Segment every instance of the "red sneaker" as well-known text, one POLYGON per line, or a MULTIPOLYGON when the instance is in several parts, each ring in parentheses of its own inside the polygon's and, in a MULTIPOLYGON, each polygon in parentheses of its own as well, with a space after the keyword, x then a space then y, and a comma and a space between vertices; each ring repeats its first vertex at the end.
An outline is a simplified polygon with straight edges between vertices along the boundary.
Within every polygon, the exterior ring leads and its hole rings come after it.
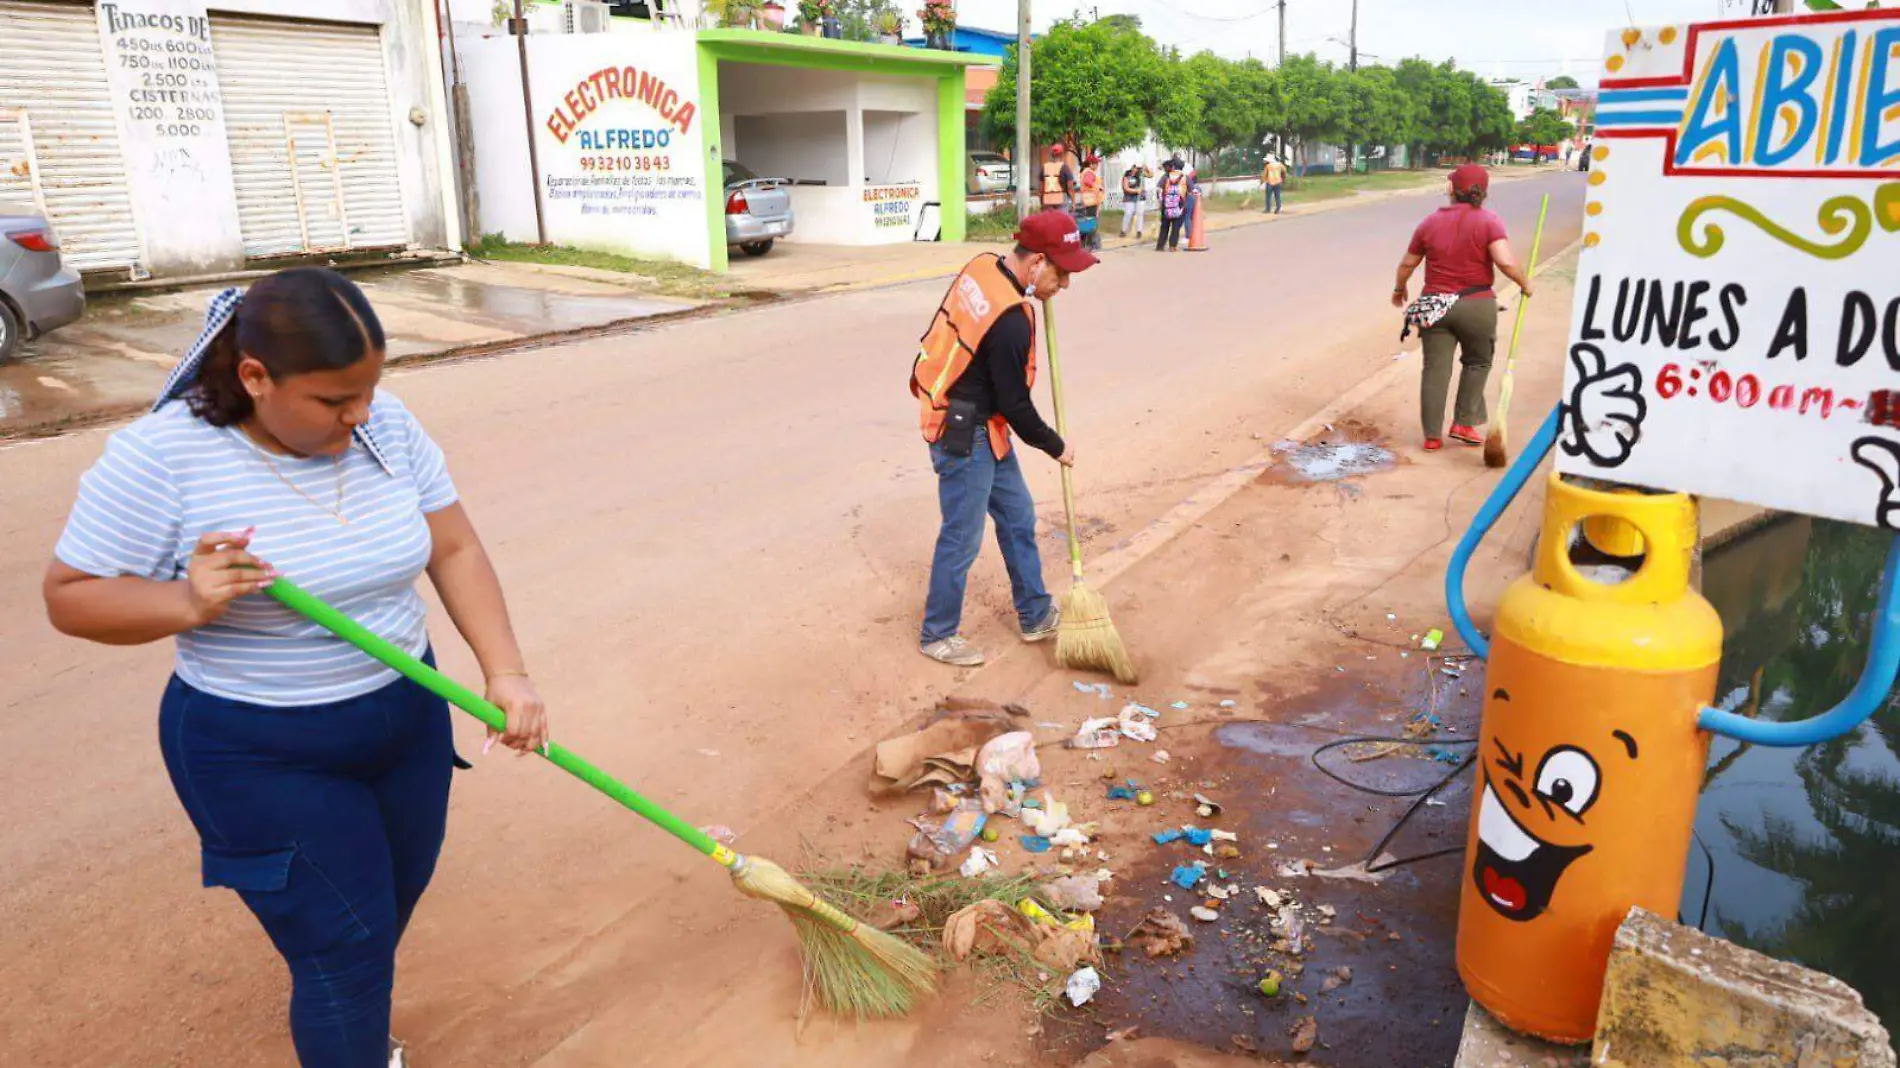
POLYGON ((1477 430, 1471 427, 1453 423, 1447 435, 1454 440, 1469 446, 1483 446, 1485 442, 1484 436, 1477 430))
POLYGON ((1443 442, 1440 438, 1432 437, 1428 437, 1424 439, 1423 447, 1426 452, 1435 452, 1441 450, 1443 446, 1443 442))

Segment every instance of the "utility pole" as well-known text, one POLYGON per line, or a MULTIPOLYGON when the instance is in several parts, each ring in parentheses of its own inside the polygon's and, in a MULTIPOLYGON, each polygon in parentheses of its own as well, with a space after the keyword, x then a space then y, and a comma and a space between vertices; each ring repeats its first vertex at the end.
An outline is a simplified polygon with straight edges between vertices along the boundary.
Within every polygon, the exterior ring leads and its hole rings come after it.
MULTIPOLYGON (((1357 27, 1358 0, 1352 0, 1349 39, 1349 72, 1356 72, 1358 68, 1357 27)), ((1349 177, 1356 172, 1356 153, 1357 145, 1349 139, 1347 146, 1346 172, 1349 177)))
POLYGON ((549 243, 543 207, 541 183, 542 175, 539 169, 536 141, 536 128, 530 83, 527 46, 528 22, 524 15, 522 0, 514 0, 514 16, 510 21, 510 29, 516 36, 518 47, 518 58, 527 137, 527 145, 533 192, 538 244, 545 246, 549 243))
POLYGON ((1285 18, 1286 0, 1278 0, 1277 6, 1278 10, 1278 65, 1283 68, 1285 61, 1285 49, 1286 39, 1285 18))
POLYGON ((1018 176, 1016 202, 1019 218, 1026 218, 1031 211, 1031 191, 1034 180, 1031 129, 1031 0, 1018 0, 1018 63, 1016 93, 1016 132, 1015 167, 1018 176))

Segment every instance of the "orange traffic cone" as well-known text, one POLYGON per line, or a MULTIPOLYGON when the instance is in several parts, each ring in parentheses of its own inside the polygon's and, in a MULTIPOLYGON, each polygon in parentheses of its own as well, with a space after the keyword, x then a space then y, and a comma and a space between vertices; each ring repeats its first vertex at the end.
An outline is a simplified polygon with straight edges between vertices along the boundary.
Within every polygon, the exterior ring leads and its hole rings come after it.
POLYGON ((1206 212, 1203 194, 1197 190, 1191 196, 1191 220, 1186 251, 1209 251, 1206 237, 1206 212))

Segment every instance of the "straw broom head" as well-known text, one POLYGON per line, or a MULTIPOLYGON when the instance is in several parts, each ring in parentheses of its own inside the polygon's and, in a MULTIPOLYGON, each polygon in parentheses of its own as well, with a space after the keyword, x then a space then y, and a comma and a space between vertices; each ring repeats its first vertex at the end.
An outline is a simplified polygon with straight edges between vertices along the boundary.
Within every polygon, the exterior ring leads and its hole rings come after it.
POLYGON ((1507 466, 1509 458, 1505 427, 1501 420, 1495 425, 1487 436, 1483 450, 1484 464, 1489 468, 1503 468, 1507 466))
POLYGON ((1139 682, 1139 673, 1121 637, 1111 622, 1105 597, 1079 580, 1061 600, 1061 620, 1058 630, 1055 655, 1058 664, 1069 669, 1107 672, 1125 686, 1139 682))
POLYGON ((896 1017, 906 1014, 920 997, 935 989, 937 966, 930 956, 893 935, 859 921, 822 900, 780 866, 758 857, 745 857, 731 867, 734 885, 746 895, 778 904, 792 921, 801 944, 806 997, 831 1012, 863 1019, 896 1017))

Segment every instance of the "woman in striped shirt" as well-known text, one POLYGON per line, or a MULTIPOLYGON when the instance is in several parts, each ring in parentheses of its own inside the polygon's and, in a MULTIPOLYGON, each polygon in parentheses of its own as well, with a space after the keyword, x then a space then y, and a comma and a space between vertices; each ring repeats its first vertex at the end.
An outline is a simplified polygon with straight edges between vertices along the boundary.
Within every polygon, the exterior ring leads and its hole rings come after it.
POLYGON ((101 459, 86 473, 43 587, 50 618, 60 631, 106 644, 129 645, 176 637, 175 668, 159 707, 161 747, 174 787, 201 840, 204 884, 235 889, 261 922, 292 972, 291 1032, 302 1065, 325 1068, 403 1062, 389 1029, 396 944, 434 870, 444 834, 453 752, 447 704, 261 593, 280 571, 416 655, 427 656, 426 611, 414 583, 425 570, 482 667, 489 698, 508 713, 504 743, 523 752, 546 744, 546 711, 523 666, 496 573, 456 493, 440 450, 398 399, 377 389, 386 357, 383 329, 361 290, 333 271, 297 268, 214 298, 204 334, 172 375, 152 412, 110 436, 101 459))

